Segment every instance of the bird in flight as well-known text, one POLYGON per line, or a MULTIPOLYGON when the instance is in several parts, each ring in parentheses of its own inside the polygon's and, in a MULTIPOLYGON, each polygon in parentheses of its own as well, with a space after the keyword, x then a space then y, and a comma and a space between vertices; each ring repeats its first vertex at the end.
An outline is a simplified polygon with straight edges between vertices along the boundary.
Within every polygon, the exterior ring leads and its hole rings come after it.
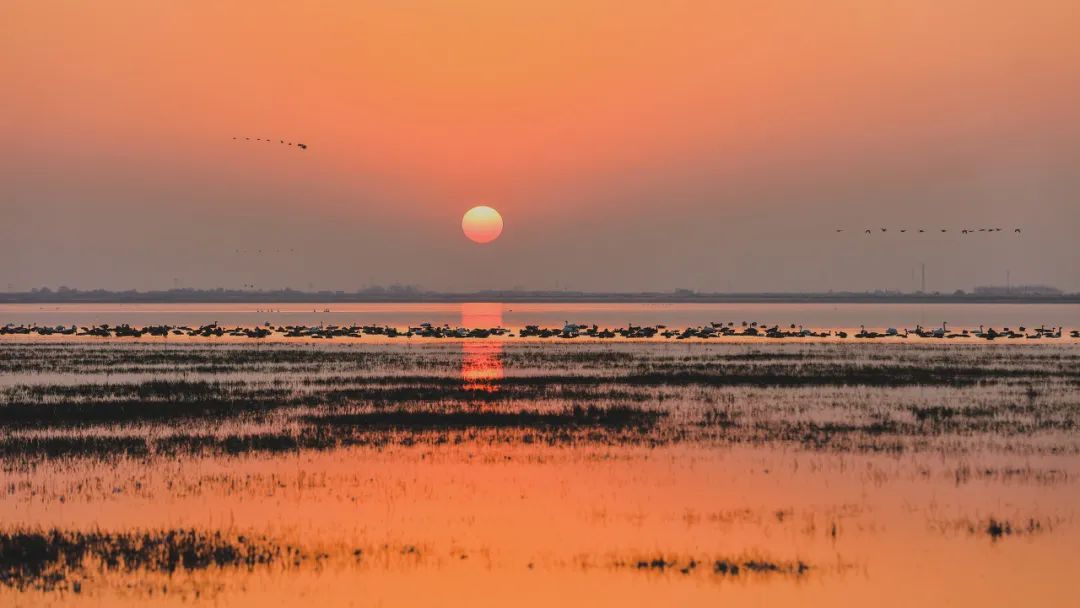
MULTIPOLYGON (((277 143, 283 145, 294 146, 294 145, 302 150, 308 150, 308 145, 304 143, 296 143, 282 139, 279 139, 277 143)), ((255 141, 264 141, 268 143, 275 143, 269 138, 255 138, 255 141)), ((244 137, 243 140, 247 141, 251 141, 251 137, 244 137)), ((235 136, 231 138, 234 140, 238 140, 241 138, 235 136)))
MULTIPOLYGON (((970 228, 959 229, 962 235, 966 235, 980 233, 990 233, 1003 231, 1001 228, 982 228, 978 229, 970 228)), ((915 229, 900 228, 895 230, 900 233, 915 232, 915 229)), ((869 235, 875 234, 872 228, 864 229, 864 234, 869 235)), ((886 227, 879 227, 880 233, 887 233, 889 229, 886 227)), ((846 231, 842 227, 834 230, 837 234, 846 231)), ((948 227, 939 229, 941 233, 949 233, 948 227)), ((921 234, 927 232, 927 229, 920 228, 916 231, 921 234)), ((1015 228, 1013 233, 1022 233, 1022 228, 1015 228)))

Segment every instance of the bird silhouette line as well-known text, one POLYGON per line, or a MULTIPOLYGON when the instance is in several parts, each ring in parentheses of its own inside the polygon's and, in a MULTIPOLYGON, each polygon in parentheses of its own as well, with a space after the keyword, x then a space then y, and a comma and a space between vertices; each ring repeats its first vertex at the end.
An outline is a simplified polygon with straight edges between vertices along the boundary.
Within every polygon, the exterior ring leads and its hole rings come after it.
MULTIPOLYGON (((986 234, 1004 231, 999 227, 993 228, 967 228, 959 229, 960 235, 970 235, 978 233, 986 234)), ((898 229, 892 229, 896 232, 902 233, 915 232, 915 229, 903 228, 898 229)), ((872 228, 867 228, 862 231, 866 235, 871 235, 875 232, 872 228)), ((884 227, 879 227, 880 233, 888 233, 890 228, 884 227)), ((1013 233, 1018 234, 1022 234, 1022 229, 1018 227, 1013 229, 1013 233)), ((940 233, 948 233, 950 228, 939 228, 940 233)), ((924 228, 918 228, 917 233, 924 233, 928 230, 924 228)), ((834 232, 839 233, 845 232, 844 228, 837 228, 834 232)))
MULTIPOLYGON (((276 142, 282 145, 295 146, 302 150, 307 150, 309 145, 303 143, 287 141, 283 139, 280 139, 276 142)), ((275 143, 271 138, 254 138, 254 141, 260 141, 268 143, 275 143)), ((243 137, 243 141, 253 141, 252 137, 243 137)), ((238 141, 242 139, 239 137, 235 136, 231 139, 238 141)))

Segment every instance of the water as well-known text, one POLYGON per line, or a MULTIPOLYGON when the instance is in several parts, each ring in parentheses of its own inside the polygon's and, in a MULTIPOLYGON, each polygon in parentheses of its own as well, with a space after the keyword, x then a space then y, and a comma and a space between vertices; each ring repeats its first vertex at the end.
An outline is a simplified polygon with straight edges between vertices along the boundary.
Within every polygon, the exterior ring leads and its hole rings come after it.
POLYGON ((712 322, 760 321, 769 324, 800 324, 817 328, 898 327, 938 327, 943 321, 958 327, 1040 325, 1080 328, 1080 306, 1073 304, 548 304, 513 303, 404 304, 70 304, 60 305, 0 304, 0 323, 56 325, 130 324, 136 326, 161 324, 197 326, 215 321, 223 325, 255 326, 268 322, 275 325, 376 324, 403 327, 424 322, 489 328, 493 320, 514 330, 528 324, 561 327, 564 321, 611 326, 666 324, 675 327, 698 326, 712 322))
MULTIPOLYGON (((15 533, 99 534, 111 538, 72 563, 43 560, 43 570, 21 570, 0 556, 0 605, 225 606, 355 605, 534 606, 892 605, 1071 606, 1075 599, 1067 582, 1080 565, 1080 395, 1080 348, 1073 342, 1031 343, 602 343, 505 341, 258 343, 0 340, 0 541, 14 543, 15 533), (224 544, 218 564, 193 559, 169 569, 165 550, 148 548, 144 539, 168 539, 169 531, 190 531, 200 542, 224 544), (249 564, 231 559, 232 548, 253 545, 270 557, 249 564)), ((475 304, 401 311, 382 309, 328 314, 380 315, 373 323, 419 323, 413 313, 444 314, 447 323, 481 326, 544 321, 532 315, 563 315, 570 309, 475 304)), ((697 323, 727 307, 634 307, 580 312, 610 315, 611 323, 697 323)), ((828 311, 782 304, 767 309, 833 322, 828 311)), ((1032 308, 985 306, 976 313, 1028 316, 1032 308)), ((868 319, 906 313, 844 307, 844 325, 856 309, 868 319)), ((204 323, 203 309, 151 310, 142 315, 196 315, 204 323)), ((233 309, 237 324, 253 313, 233 309)), ((145 323, 185 322, 159 316, 145 323)))

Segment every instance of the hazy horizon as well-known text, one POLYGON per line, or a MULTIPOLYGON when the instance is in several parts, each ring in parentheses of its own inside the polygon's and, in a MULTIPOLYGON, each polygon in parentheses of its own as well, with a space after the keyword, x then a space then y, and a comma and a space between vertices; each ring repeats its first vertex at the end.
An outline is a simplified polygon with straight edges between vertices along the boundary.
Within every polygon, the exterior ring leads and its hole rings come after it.
POLYGON ((449 296, 491 293, 555 296, 562 294, 572 298, 576 295, 623 296, 716 296, 791 295, 826 296, 830 294, 860 296, 953 296, 957 295, 999 297, 1007 295, 1016 297, 1075 296, 1080 294, 1061 290, 1051 285, 1029 284, 1005 286, 1001 285, 980 285, 971 290, 959 289, 950 291, 932 290, 893 290, 887 289, 796 291, 707 291, 682 288, 666 290, 608 291, 568 289, 531 289, 520 286, 509 288, 486 288, 471 290, 433 290, 420 285, 377 284, 351 289, 307 289, 288 286, 273 289, 250 286, 243 288, 233 288, 222 286, 199 288, 178 286, 156 289, 135 289, 74 288, 64 285, 55 287, 43 286, 17 291, 0 292, 13 295, 54 294, 91 294, 100 293, 121 295, 132 292, 151 294, 213 293, 217 292, 234 293, 267 294, 295 293, 303 295, 333 294, 383 298, 396 295, 404 297, 449 296))
POLYGON ((0 10, 0 134, 0 204, 4 226, 0 289, 22 291, 43 286, 110 289, 229 288, 356 290, 366 285, 415 284, 437 291, 496 289, 732 292, 918 290, 923 262, 928 292, 990 285, 1042 283, 1080 292, 1080 205, 1080 46, 1074 42, 1080 15, 1074 2, 1050 0, 985 4, 954 0, 898 3, 696 2, 638 7, 595 0, 524 6, 492 2, 332 3, 316 6, 195 2, 171 5, 112 0, 98 3, 10 3, 0 10), (497 241, 481 246, 464 239, 459 222, 466 209, 483 203, 501 211, 506 227, 497 241), (305 142, 308 150, 241 139, 246 137, 305 142), (960 235, 961 228, 1002 227, 1002 232, 960 235))

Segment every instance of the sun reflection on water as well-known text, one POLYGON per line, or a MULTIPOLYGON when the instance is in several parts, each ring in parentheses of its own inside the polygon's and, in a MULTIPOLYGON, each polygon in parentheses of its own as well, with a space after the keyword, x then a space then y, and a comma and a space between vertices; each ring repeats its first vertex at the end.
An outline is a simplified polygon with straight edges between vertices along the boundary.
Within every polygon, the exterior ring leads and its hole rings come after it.
MULTIPOLYGON (((468 339, 462 341, 462 354, 461 373, 465 390, 477 390, 493 392, 498 390, 498 381, 504 377, 502 358, 503 345, 499 339, 468 339)), ((498 303, 464 303, 461 307, 461 325, 468 329, 480 328, 487 329, 502 326, 502 305, 498 303)))

